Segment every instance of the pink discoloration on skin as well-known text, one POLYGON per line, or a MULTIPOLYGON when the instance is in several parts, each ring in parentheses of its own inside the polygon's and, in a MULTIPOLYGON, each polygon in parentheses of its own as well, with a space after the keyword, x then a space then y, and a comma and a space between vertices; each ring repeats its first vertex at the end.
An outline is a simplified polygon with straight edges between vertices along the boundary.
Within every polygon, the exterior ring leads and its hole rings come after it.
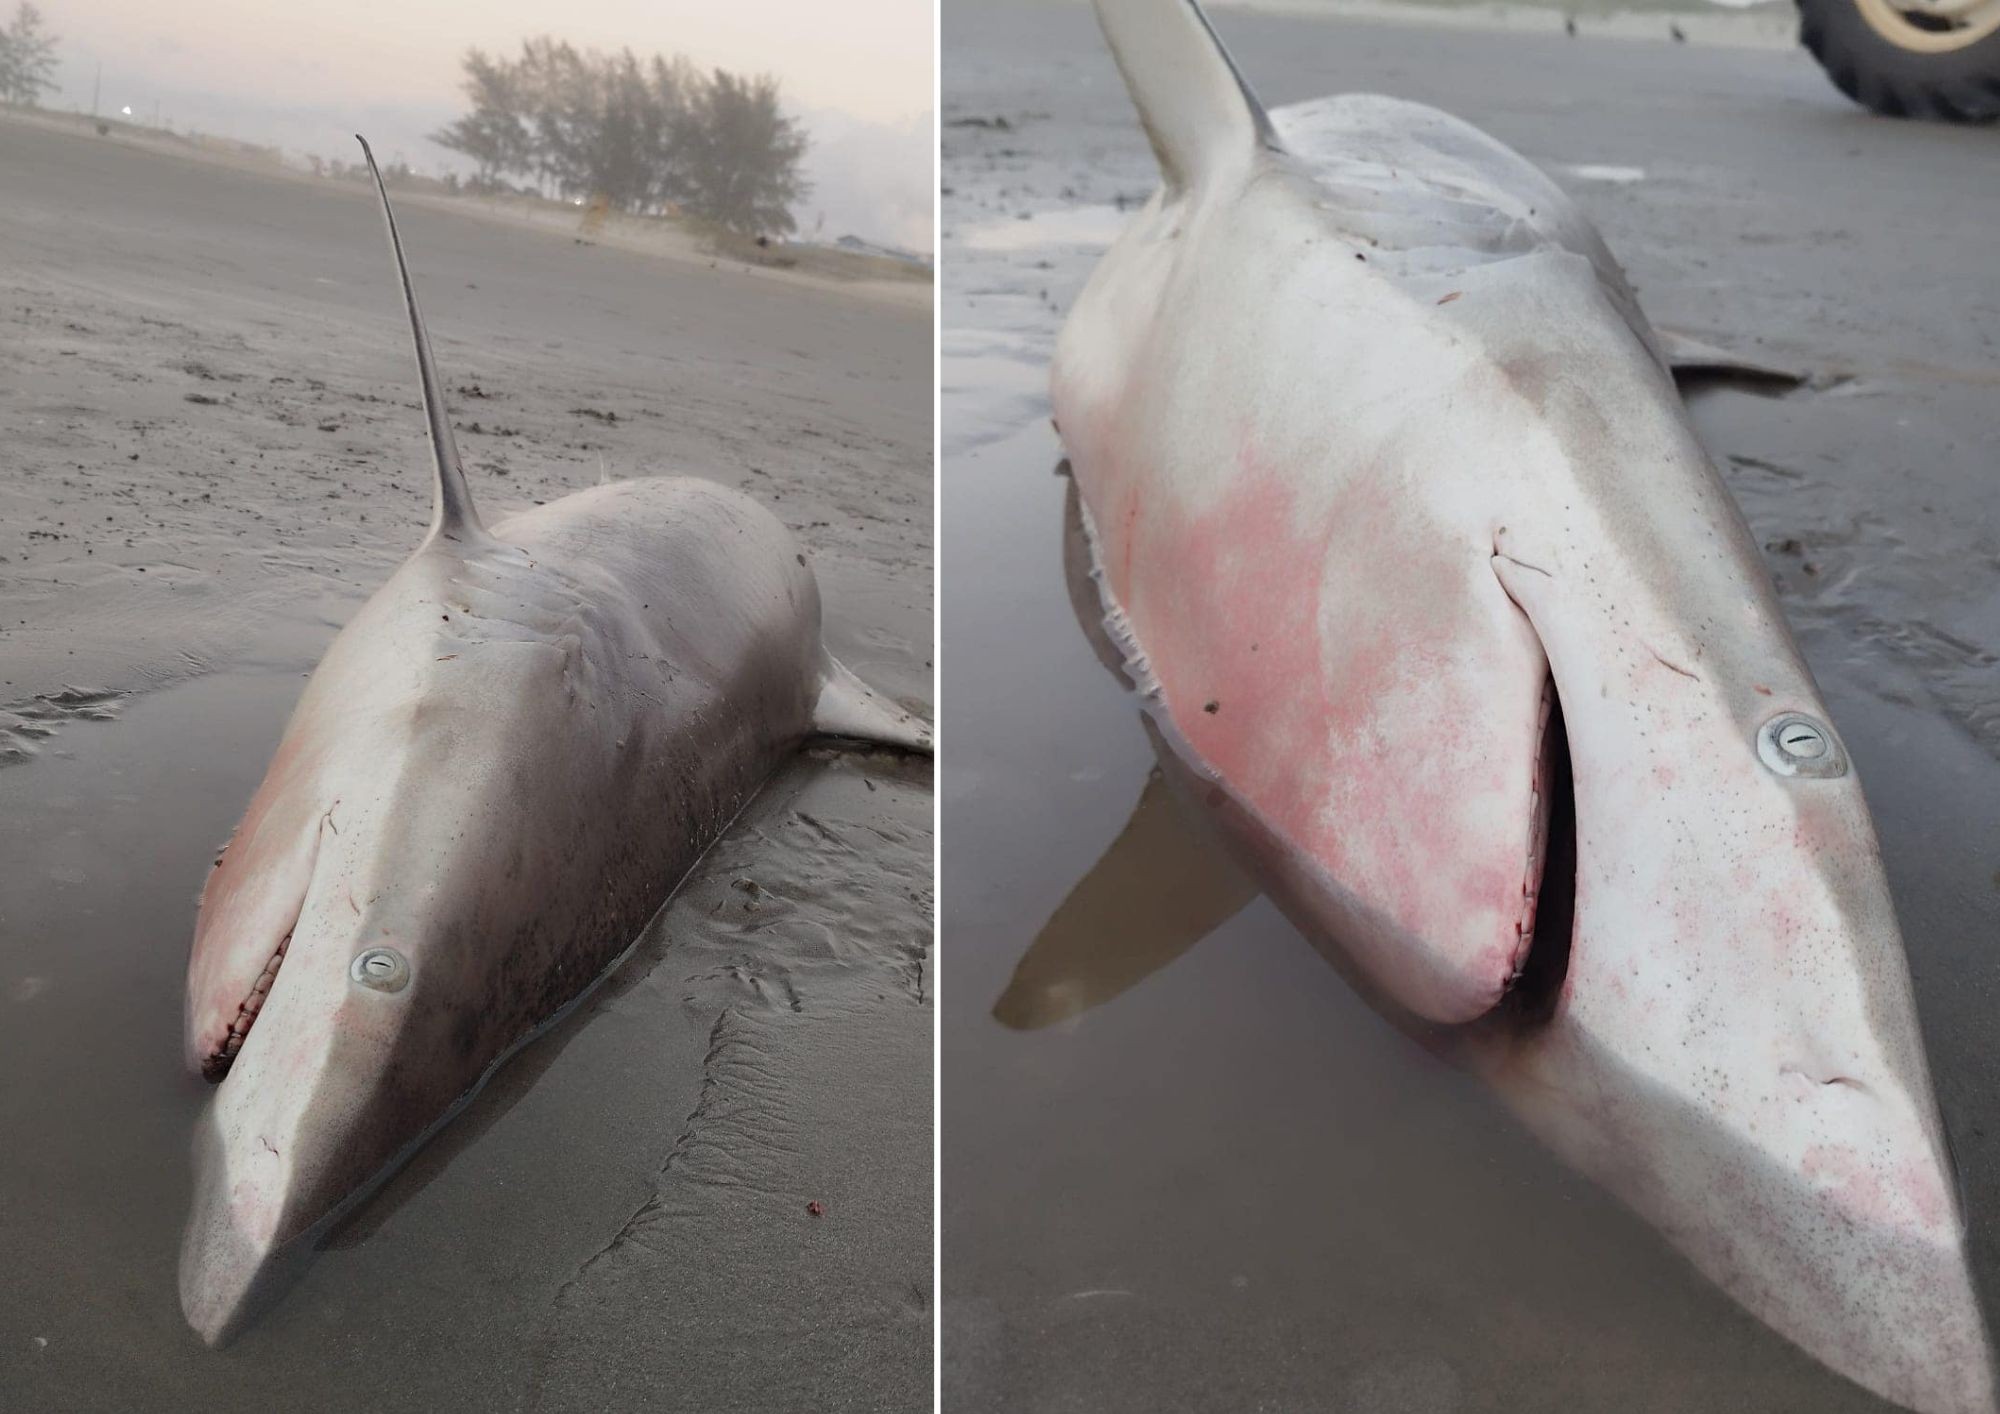
POLYGON ((1840 1208, 1859 1221, 1881 1221, 1891 1216, 1888 1209, 1892 1201, 1885 1192, 1880 1176, 1864 1159, 1850 1148, 1839 1145, 1818 1145, 1805 1150, 1800 1167, 1808 1180, 1823 1187, 1840 1208))
POLYGON ((1851 820, 1836 812, 1814 808, 1809 801, 1799 809, 1792 834, 1792 846, 1805 855, 1832 862, 1851 856, 1858 847, 1868 847, 1868 842, 1858 839, 1851 820))
MULTIPOLYGON (((1183 520, 1164 507, 1141 525, 1135 521, 1126 559, 1143 537, 1147 563, 1173 563, 1186 577, 1161 595, 1126 582, 1135 627, 1148 645, 1171 713, 1200 755, 1278 829, 1319 846, 1338 841, 1314 821, 1324 794, 1324 747, 1337 734, 1351 735, 1361 723, 1340 720, 1343 703, 1324 690, 1327 674, 1317 618, 1330 547, 1319 527, 1295 528, 1294 501, 1283 479, 1259 468, 1247 446, 1239 458, 1239 475, 1224 503, 1196 519, 1183 520)), ((1349 668, 1370 683, 1394 670, 1393 645, 1378 641, 1350 657, 1349 668)))
MULTIPOLYGON (((1325 878, 1410 940, 1420 955, 1406 963, 1390 958, 1384 985, 1415 1012, 1440 1020, 1469 1020, 1496 1005, 1524 955, 1539 861, 1532 837, 1545 669, 1530 638, 1494 632, 1495 609, 1511 617, 1490 574, 1490 550, 1425 519, 1391 467, 1356 471, 1325 487, 1313 471, 1268 458, 1246 430, 1220 498, 1193 509, 1168 496, 1140 497, 1130 456, 1078 457, 1075 468, 1087 501, 1115 508, 1097 520, 1108 581, 1155 673, 1168 714, 1199 758, 1279 836, 1309 856, 1325 878), (1389 542, 1408 548, 1389 566, 1377 551, 1389 542)), ((1078 447, 1110 446, 1079 429, 1078 447)))
POLYGON ((225 1048, 231 1027, 296 918, 311 878, 317 816, 304 787, 319 764, 319 755, 303 737, 288 733, 240 826, 205 881, 190 961, 188 999, 190 1064, 198 1069, 225 1048))
POLYGON ((1943 1189, 1936 1170, 1922 1163, 1910 1162, 1899 1167, 1897 1178, 1898 1187, 1925 1227, 1937 1231, 1943 1231, 1953 1219, 1951 1196, 1943 1189))

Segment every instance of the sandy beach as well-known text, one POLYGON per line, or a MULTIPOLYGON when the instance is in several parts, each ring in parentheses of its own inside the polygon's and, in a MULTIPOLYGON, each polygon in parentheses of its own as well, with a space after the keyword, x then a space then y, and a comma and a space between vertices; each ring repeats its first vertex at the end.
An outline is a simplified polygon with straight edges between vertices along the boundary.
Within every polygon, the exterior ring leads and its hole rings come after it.
MULTIPOLYGON (((0 498, 0 1062, 15 1079, 0 1096, 9 1142, 0 1227, 0 1405, 10 1408, 585 1409, 924 1408, 931 1392, 931 774, 927 763, 814 748, 771 783, 591 1001, 506 1067, 473 1105, 342 1228, 288 1299, 224 1352, 206 1352, 182 1323, 173 1288, 190 1130, 208 1089, 180 1067, 181 988, 197 888, 259 776, 307 673, 339 625, 423 536, 431 490, 415 377, 378 212, 369 191, 37 124, 0 121, 0 418, 8 454, 0 498)), ((927 289, 750 269, 418 199, 400 213, 475 496, 490 517, 609 478, 688 473, 740 488, 771 506, 809 548, 826 602, 828 645, 861 675, 928 716, 931 672, 931 325, 927 289)))
MULTIPOLYGON (((1132 701, 1092 655, 1065 588, 1060 448, 1048 422, 1047 360, 1057 327, 1104 245, 1157 182, 1153 160, 1085 5, 1005 0, 945 5, 943 627, 947 653, 943 772, 944 1398, 953 1411, 1338 1411, 1342 1414, 1523 1414, 1723 1408, 1810 1414, 1887 1410, 1744 1315, 1637 1219, 1540 1149, 1483 1089, 1375 1016, 1265 900, 1210 931, 1160 936, 1210 904, 1190 853, 1160 854, 1173 903, 1141 911, 1071 892, 1124 833, 1120 869, 1142 875, 1151 753, 1132 701), (1058 974, 1027 950, 1067 898, 1063 927, 1101 943, 1090 970, 1058 974)), ((2000 726, 1990 685, 2000 643, 2000 488, 1992 477, 2000 306, 1983 236, 2000 212, 1993 133, 1878 121, 1846 103, 1801 50, 1746 45, 1648 40, 1564 34, 1556 10, 1535 27, 1474 26, 1461 16, 1361 20, 1292 6, 1218 9, 1211 18, 1250 82, 1271 105, 1357 89, 1428 102, 1474 122, 1545 167, 1601 227, 1654 321, 1808 373, 1797 391, 1709 386, 1690 399, 1697 428, 1745 513, 1869 794, 1906 942, 1933 1071, 1964 1187, 1976 1279, 1990 1292, 2000 1272, 2000 1163, 1991 1021, 2000 928, 2000 726)))

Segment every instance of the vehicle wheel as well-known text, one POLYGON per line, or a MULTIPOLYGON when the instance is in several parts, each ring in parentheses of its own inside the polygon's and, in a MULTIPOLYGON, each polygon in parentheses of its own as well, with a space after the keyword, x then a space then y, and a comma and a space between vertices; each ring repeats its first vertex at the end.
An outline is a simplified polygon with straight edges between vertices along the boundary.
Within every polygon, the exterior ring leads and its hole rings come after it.
POLYGON ((2000 0, 1800 0, 1802 40, 1841 90, 1873 111, 1890 116, 1981 123, 2000 118, 2000 0))

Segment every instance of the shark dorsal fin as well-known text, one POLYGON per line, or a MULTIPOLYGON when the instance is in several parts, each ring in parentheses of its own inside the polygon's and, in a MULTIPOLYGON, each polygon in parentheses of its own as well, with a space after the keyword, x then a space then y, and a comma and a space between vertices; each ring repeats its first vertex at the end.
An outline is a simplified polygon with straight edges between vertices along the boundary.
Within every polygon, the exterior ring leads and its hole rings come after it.
POLYGON ((1198 186, 1214 172, 1243 170, 1240 164, 1261 148, 1278 149, 1279 143, 1267 114, 1229 55, 1196 0, 1094 0, 1097 16, 1171 191, 1198 186))
POLYGON ((413 287, 386 188, 367 141, 356 134, 379 195, 415 345, 429 438, 434 456, 436 476, 431 536, 453 540, 484 539, 487 534, 472 502, 449 421, 431 347, 413 287))

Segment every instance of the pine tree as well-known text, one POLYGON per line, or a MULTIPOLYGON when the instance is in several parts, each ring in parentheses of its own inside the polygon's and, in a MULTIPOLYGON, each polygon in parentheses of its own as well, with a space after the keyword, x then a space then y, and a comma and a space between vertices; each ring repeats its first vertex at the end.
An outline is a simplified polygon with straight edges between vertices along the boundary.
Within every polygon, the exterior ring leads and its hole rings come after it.
POLYGON ((22 0, 10 25, 0 32, 0 101, 34 107, 43 93, 55 89, 56 38, 43 30, 43 17, 38 8, 27 0, 22 0))
POLYGON ((790 208, 810 190, 798 168, 809 143, 804 132, 779 109, 777 82, 771 77, 743 78, 717 70, 697 96, 693 105, 689 207, 726 228, 747 235, 790 235, 797 227, 790 208))
POLYGON ((474 160, 480 184, 489 187, 508 175, 526 179, 546 193, 644 214, 679 207, 746 235, 784 235, 797 229, 790 209, 809 190, 799 169, 808 141, 795 122, 783 114, 776 80, 697 72, 684 58, 639 60, 630 50, 607 56, 544 37, 525 40, 517 59, 492 58, 475 49, 464 57, 464 89, 472 110, 432 136, 435 141, 474 160))

